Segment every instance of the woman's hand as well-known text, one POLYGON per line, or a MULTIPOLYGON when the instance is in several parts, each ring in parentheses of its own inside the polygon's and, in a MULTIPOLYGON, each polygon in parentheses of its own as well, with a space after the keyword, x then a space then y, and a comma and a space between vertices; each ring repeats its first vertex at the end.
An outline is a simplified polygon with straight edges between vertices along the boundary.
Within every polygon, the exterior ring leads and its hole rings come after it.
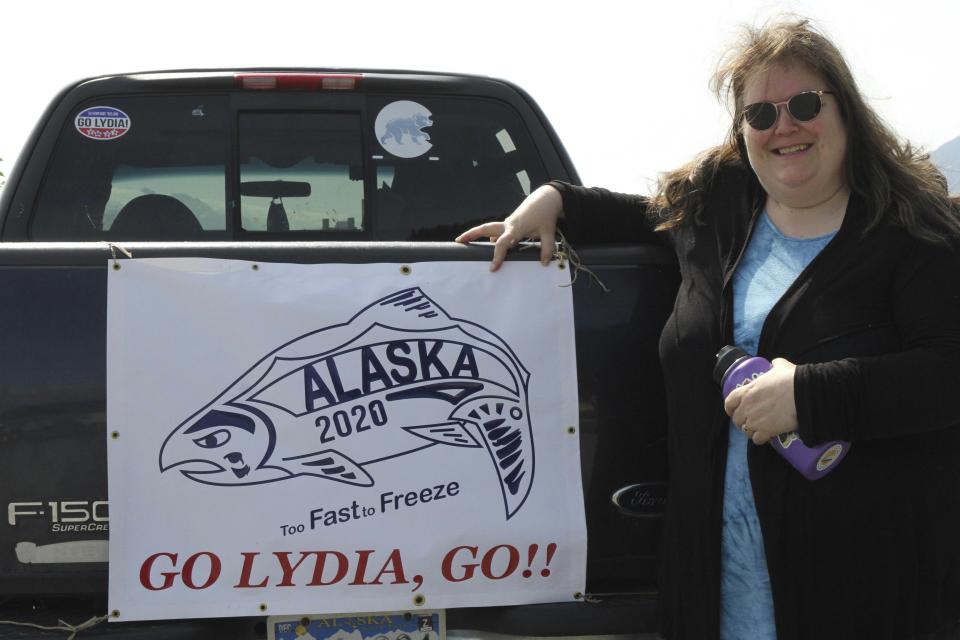
POLYGON ((541 264, 548 265, 554 253, 556 223, 562 212, 562 199, 558 190, 548 185, 543 185, 530 195, 503 222, 491 222, 474 227, 462 233, 456 238, 457 242, 465 243, 481 238, 487 238, 494 243, 494 253, 490 268, 491 271, 497 271, 503 263, 507 250, 526 238, 539 238, 541 242, 541 264))
POLYGON ((798 426, 794 392, 794 374, 796 365, 782 358, 773 359, 771 369, 753 381, 734 390, 726 398, 724 407, 726 412, 739 427, 757 444, 764 444, 779 435, 796 431, 798 426))

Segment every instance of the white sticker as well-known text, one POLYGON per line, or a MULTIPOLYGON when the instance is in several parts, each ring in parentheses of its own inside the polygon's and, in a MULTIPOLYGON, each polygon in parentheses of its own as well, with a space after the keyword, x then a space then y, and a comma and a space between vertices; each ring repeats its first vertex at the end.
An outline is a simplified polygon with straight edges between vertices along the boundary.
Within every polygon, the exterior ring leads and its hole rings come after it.
POLYGON ((789 448, 794 442, 799 441, 799 437, 796 432, 790 432, 792 433, 778 435, 778 439, 780 444, 783 449, 789 448))
POLYGON ((379 113, 375 121, 375 133, 380 144, 386 151, 395 156, 405 158, 418 157, 431 150, 430 135, 422 130, 433 125, 432 114, 427 108, 417 102, 402 100, 387 104, 379 113))
POLYGON ((817 463, 816 466, 817 471, 823 471, 836 461, 843 450, 843 446, 840 444, 835 444, 829 448, 822 454, 817 463))
POLYGON ((85 109, 75 117, 75 129, 87 138, 95 140, 111 140, 119 138, 128 132, 131 126, 131 120, 126 113, 113 107, 105 106, 98 106, 85 109))
POLYGON ((108 562, 108 540, 81 540, 76 541, 40 545, 30 542, 20 542, 16 544, 15 550, 18 561, 24 564, 74 563, 108 562))

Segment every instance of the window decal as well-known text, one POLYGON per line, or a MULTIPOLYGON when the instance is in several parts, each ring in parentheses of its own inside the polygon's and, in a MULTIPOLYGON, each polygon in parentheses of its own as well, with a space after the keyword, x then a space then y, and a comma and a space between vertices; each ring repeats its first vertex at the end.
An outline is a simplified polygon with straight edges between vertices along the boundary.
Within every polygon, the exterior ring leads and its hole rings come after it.
POLYGON ((131 127, 130 117, 124 112, 113 107, 105 106, 98 106, 85 109, 75 117, 75 127, 77 131, 87 138, 94 140, 113 140, 119 138, 128 132, 131 127))
POLYGON ((405 100, 399 100, 386 105, 379 113, 375 121, 375 132, 380 145, 392 155, 403 158, 412 158, 421 156, 432 148, 430 134, 422 130, 433 125, 432 114, 426 107, 416 102, 405 100))

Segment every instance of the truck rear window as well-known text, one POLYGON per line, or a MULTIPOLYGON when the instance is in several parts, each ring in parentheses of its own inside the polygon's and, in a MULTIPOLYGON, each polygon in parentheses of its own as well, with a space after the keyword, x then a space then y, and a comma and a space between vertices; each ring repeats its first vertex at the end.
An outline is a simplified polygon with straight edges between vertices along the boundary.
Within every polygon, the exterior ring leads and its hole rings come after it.
POLYGON ((129 240, 200 239, 205 233, 226 230, 226 161, 229 149, 229 123, 226 98, 219 96, 157 96, 112 97, 76 108, 77 116, 66 123, 41 189, 32 221, 31 238, 39 240, 125 239, 129 240), (81 116, 106 103, 113 111, 127 116, 126 130, 102 133, 82 130, 81 116))
MULTIPOLYGON (((543 165, 522 122, 510 109, 494 101, 452 98, 424 100, 422 102, 433 124, 423 130, 430 135, 429 140, 421 139, 418 148, 407 131, 399 131, 401 144, 396 142, 398 129, 388 127, 373 141, 371 154, 376 170, 375 208, 377 215, 375 237, 383 239, 422 240, 449 240, 469 224, 502 217, 511 212, 531 190, 547 180, 543 165), (409 158, 399 155, 405 147, 414 147, 413 154, 428 145, 429 149, 409 158)), ((395 103, 389 99, 379 99, 370 103, 372 114, 382 114, 395 103)))
POLYGON ((152 240, 275 239, 286 234, 300 239, 449 240, 467 224, 504 216, 548 176, 521 119, 510 107, 492 100, 456 97, 360 96, 354 109, 325 109, 319 94, 316 107, 266 110, 233 107, 229 95, 140 95, 102 98, 76 106, 76 115, 63 128, 36 202, 29 235, 34 240, 152 240))
POLYGON ((246 231, 362 231, 364 191, 360 116, 355 113, 241 113, 239 119, 240 189, 242 229, 246 231))

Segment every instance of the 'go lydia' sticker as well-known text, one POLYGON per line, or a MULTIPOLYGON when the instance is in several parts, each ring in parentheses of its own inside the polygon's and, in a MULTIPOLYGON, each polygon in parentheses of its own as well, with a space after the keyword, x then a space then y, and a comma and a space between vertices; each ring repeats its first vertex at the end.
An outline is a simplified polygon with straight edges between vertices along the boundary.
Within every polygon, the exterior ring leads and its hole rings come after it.
POLYGON ((75 117, 75 127, 79 133, 90 139, 97 140, 111 140, 119 138, 130 130, 131 124, 129 116, 121 110, 107 106, 96 106, 84 110, 75 117))
POLYGON ((427 108, 417 102, 402 100, 387 104, 379 113, 375 121, 375 132, 380 145, 392 155, 404 158, 414 158, 422 155, 431 149, 430 135, 422 130, 433 125, 432 114, 427 108))

